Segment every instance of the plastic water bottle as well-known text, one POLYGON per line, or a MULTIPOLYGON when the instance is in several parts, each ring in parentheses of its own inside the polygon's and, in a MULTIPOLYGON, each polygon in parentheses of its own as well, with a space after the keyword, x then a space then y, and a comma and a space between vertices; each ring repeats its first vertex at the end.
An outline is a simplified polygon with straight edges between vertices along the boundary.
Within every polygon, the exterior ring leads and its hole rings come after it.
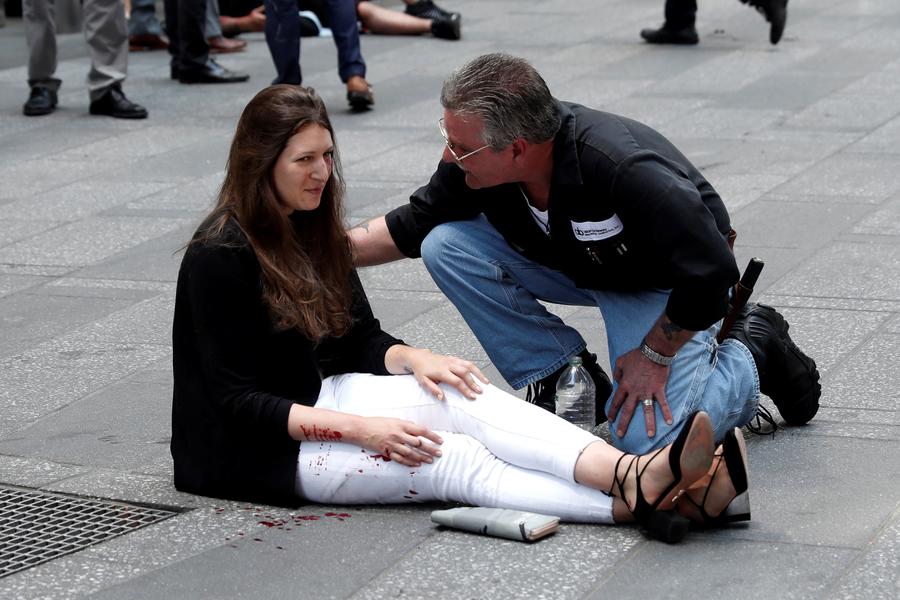
POLYGON ((582 360, 578 355, 569 359, 569 366, 563 372, 557 381, 555 398, 557 415, 585 430, 592 431, 595 425, 595 399, 596 389, 592 378, 582 364, 582 360))

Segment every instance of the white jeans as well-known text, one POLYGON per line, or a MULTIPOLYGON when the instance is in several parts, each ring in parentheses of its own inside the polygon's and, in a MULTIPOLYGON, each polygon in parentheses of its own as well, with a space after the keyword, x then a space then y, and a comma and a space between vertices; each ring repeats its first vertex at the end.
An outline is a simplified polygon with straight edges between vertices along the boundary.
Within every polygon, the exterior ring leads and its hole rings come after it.
POLYGON ((454 501, 480 506, 510 508, 558 516, 567 521, 612 523, 612 497, 574 482, 574 465, 586 445, 602 440, 534 405, 522 401, 490 385, 481 384, 485 391, 472 402, 450 386, 443 386, 445 400, 437 400, 410 376, 382 376, 351 374, 325 378, 316 407, 365 416, 393 417, 412 421, 436 431, 443 439, 442 456, 413 469, 354 445, 338 442, 302 442, 299 452, 296 485, 298 495, 313 502, 332 504, 355 504, 454 501))

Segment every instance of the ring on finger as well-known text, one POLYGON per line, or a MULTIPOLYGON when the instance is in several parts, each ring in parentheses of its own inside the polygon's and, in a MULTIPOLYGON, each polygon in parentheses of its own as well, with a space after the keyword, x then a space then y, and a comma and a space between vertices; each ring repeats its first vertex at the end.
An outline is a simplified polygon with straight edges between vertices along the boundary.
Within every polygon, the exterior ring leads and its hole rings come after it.
POLYGON ((646 409, 647 408, 652 408, 653 404, 653 399, 651 398, 646 398, 640 401, 646 409))

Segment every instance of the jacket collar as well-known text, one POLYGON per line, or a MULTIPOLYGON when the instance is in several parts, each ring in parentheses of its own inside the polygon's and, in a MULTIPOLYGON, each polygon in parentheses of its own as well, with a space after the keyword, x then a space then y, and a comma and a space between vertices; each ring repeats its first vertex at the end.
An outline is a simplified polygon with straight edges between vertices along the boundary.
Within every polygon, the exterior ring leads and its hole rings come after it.
POLYGON ((581 185, 583 181, 581 176, 576 141, 576 119, 575 115, 567 103, 558 102, 560 114, 562 118, 560 127, 554 139, 553 157, 554 163, 552 177, 552 187, 561 186, 574 186, 581 185))

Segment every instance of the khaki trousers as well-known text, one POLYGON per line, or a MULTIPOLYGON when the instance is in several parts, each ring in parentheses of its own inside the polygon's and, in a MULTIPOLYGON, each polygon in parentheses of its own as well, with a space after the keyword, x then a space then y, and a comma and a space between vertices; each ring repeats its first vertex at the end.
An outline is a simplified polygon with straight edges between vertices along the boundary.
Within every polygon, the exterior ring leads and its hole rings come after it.
MULTIPOLYGON (((90 50, 91 68, 86 79, 91 100, 95 100, 103 96, 109 87, 124 80, 126 76, 128 53, 127 25, 122 0, 83 0, 83 32, 90 50)), ((23 0, 23 20, 25 24, 26 39, 29 49, 28 81, 29 87, 42 86, 57 92, 62 82, 54 76, 57 66, 55 7, 56 0, 23 0)))

